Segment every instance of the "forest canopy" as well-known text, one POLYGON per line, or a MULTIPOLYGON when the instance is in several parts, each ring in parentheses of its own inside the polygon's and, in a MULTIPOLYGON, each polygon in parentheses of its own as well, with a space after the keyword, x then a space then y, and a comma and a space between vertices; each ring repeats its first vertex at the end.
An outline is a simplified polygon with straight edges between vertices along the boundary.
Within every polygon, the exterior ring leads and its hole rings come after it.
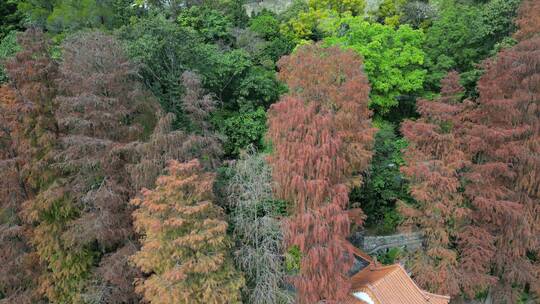
POLYGON ((263 304, 364 303, 354 295, 354 275, 363 269, 360 254, 373 267, 397 263, 425 295, 438 294, 451 303, 489 300, 493 303, 539 303, 540 295, 540 0, 71 0, 5 0, 0 2, 0 293, 0 304, 243 303, 263 304), (367 238, 399 237, 418 234, 417 247, 400 244, 364 253, 367 238))

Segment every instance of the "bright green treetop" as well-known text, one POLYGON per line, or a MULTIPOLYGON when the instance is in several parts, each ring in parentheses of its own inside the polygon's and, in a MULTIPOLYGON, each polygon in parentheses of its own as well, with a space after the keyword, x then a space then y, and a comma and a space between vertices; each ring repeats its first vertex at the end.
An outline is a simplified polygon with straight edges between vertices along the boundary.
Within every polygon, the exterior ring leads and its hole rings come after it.
POLYGON ((364 57, 364 68, 370 81, 372 89, 370 106, 382 114, 386 113, 393 107, 398 106, 398 96, 414 94, 422 88, 427 71, 422 68, 425 54, 421 46, 425 39, 422 31, 413 29, 408 25, 403 25, 396 29, 391 26, 367 22, 359 17, 347 17, 325 24, 327 30, 334 34, 324 40, 327 45, 340 45, 344 47, 353 49, 364 57))
POLYGON ((299 44, 303 44, 310 40, 319 40, 323 38, 323 34, 321 31, 321 23, 328 18, 338 18, 348 16, 359 16, 364 14, 365 4, 365 0, 307 0, 308 5, 300 9, 294 18, 282 25, 282 31, 285 35, 299 44))
POLYGON ((467 5, 452 1, 444 2, 441 8, 440 16, 434 21, 433 26, 426 31, 426 41, 423 47, 426 53, 426 66, 429 71, 427 82, 427 88, 435 91, 439 89, 440 80, 451 70, 456 70, 461 73, 462 82, 464 82, 466 89, 471 90, 475 85, 476 80, 481 74, 476 65, 494 53, 498 44, 504 43, 505 38, 514 31, 513 20, 516 14, 516 10, 520 2, 519 0, 494 0, 481 5, 467 5))
POLYGON ((52 32, 58 33, 64 31, 76 30, 84 28, 102 28, 111 29, 126 23, 129 19, 129 15, 133 14, 137 8, 132 6, 130 0, 21 0, 18 4, 19 10, 27 16, 29 22, 36 25, 45 27, 52 32))
POLYGON ((340 14, 349 13, 353 15, 361 15, 364 13, 365 5, 365 0, 309 0, 309 4, 312 9, 319 10, 326 9, 335 11, 340 14))

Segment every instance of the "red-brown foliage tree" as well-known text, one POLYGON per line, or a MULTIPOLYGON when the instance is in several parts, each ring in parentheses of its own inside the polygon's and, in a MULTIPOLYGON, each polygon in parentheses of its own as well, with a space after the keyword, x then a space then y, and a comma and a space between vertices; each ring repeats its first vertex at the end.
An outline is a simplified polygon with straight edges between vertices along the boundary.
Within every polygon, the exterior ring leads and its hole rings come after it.
POLYGON ((348 206, 348 184, 352 179, 353 174, 365 170, 371 156, 370 150, 374 131, 370 126, 370 113, 368 105, 369 84, 363 72, 361 59, 351 51, 343 51, 338 48, 323 48, 319 46, 303 46, 295 54, 280 59, 280 78, 288 83, 291 93, 269 109, 269 136, 275 150, 268 160, 273 169, 273 177, 277 185, 275 190, 278 197, 292 203, 292 217, 287 220, 285 226, 285 242, 288 247, 298 246, 302 254, 300 273, 292 279, 297 291, 298 303, 314 303, 324 300, 330 303, 344 299, 349 291, 349 283, 346 274, 351 265, 352 255, 342 241, 349 235, 350 223, 347 213, 343 210, 348 206))
MULTIPOLYGON (((400 169, 410 181, 412 195, 417 202, 413 207, 400 203, 400 210, 406 219, 402 226, 422 229, 425 237, 426 250, 417 252, 411 260, 411 269, 416 281, 425 288, 432 291, 453 296, 459 295, 462 289, 473 296, 475 289, 488 287, 493 279, 485 274, 492 254, 484 254, 474 257, 479 271, 469 271, 466 275, 460 271, 468 268, 466 260, 460 260, 456 241, 469 223, 469 211, 464 197, 460 190, 461 184, 461 170, 470 164, 461 148, 459 134, 463 124, 461 120, 469 102, 461 103, 460 97, 465 93, 459 82, 458 72, 451 72, 441 83, 441 97, 435 101, 420 100, 417 108, 422 117, 415 121, 405 121, 402 125, 401 131, 410 144, 405 151, 405 159, 407 164, 400 169)), ((490 253, 493 247, 488 236, 481 248, 488 248, 490 253)))
POLYGON ((30 217, 36 224, 33 242, 41 259, 46 263, 49 271, 44 277, 42 288, 51 301, 73 303, 88 301, 103 303, 125 303, 137 299, 132 283, 138 271, 128 265, 128 258, 136 249, 131 220, 131 210, 127 203, 135 191, 129 183, 129 177, 126 167, 132 153, 130 143, 144 138, 153 126, 152 112, 154 100, 140 90, 140 86, 135 80, 135 67, 128 62, 119 43, 111 37, 97 32, 78 34, 63 43, 63 59, 58 80, 59 93, 55 101, 57 108, 55 114, 59 129, 59 145, 53 152, 57 179, 37 196, 30 209, 30 217))
POLYGON ((359 184, 362 182, 358 173, 366 169, 371 159, 373 140, 375 129, 371 127, 371 111, 364 104, 368 101, 370 88, 363 70, 362 61, 354 52, 342 51, 336 47, 324 48, 317 46, 305 46, 294 55, 283 57, 278 64, 280 71, 278 77, 287 84, 291 92, 290 96, 297 97, 308 103, 315 103, 317 106, 332 110, 335 115, 334 121, 336 133, 343 142, 344 151, 343 156, 347 164, 344 168, 335 168, 336 172, 342 171, 348 181, 359 184))
POLYGON ((48 53, 48 43, 41 31, 33 28, 18 36, 18 42, 22 49, 14 58, 6 63, 6 68, 11 80, 12 90, 6 87, 1 88, 0 105, 0 169, 2 173, 0 184, 0 207, 3 213, 0 233, 2 240, 2 248, 0 252, 2 266, 0 287, 6 303, 41 303, 37 288, 37 279, 42 270, 37 254, 29 247, 33 232, 30 226, 25 223, 27 207, 31 205, 36 192, 49 183, 53 177, 48 152, 54 148, 58 131, 52 110, 54 106, 53 99, 56 91, 54 81, 57 75, 57 66, 51 59, 48 53))
POLYGON ((34 293, 36 283, 35 279, 39 264, 31 250, 28 240, 28 228, 21 220, 18 214, 24 201, 28 199, 27 188, 20 170, 26 160, 19 156, 18 148, 16 144, 18 140, 16 130, 19 126, 17 121, 19 116, 17 112, 18 101, 14 90, 3 85, 0 89, 0 171, 3 175, 0 179, 0 241, 2 245, 0 250, 0 292, 3 298, 0 303, 34 303, 38 301, 34 293))
MULTIPOLYGON (((17 207, 26 199, 25 218, 35 225, 33 240, 38 254, 26 255, 27 247, 21 240, 23 228, 6 226, 5 241, 18 241, 7 247, 3 256, 13 267, 6 267, 5 285, 1 287, 8 300, 24 301, 16 296, 26 294, 22 279, 38 277, 27 269, 20 269, 20 263, 39 255, 51 271, 42 277, 42 290, 51 300, 72 301, 124 302, 136 298, 131 281, 140 274, 127 264, 127 258, 137 250, 136 241, 132 239, 130 211, 125 202, 142 186, 153 187, 155 180, 170 159, 186 160, 201 156, 208 167, 215 167, 221 155, 220 140, 211 130, 206 120, 215 103, 210 95, 204 95, 199 77, 192 73, 185 73, 182 80, 186 88, 185 110, 196 125, 199 135, 191 135, 185 132, 172 130, 173 117, 169 114, 162 117, 148 141, 132 142, 145 138, 155 119, 152 112, 160 112, 150 98, 141 92, 135 80, 135 67, 127 61, 116 41, 99 33, 87 34, 73 38, 64 44, 64 59, 60 78, 56 65, 48 56, 49 47, 40 31, 30 30, 20 41, 23 49, 14 60, 7 65, 14 85, 22 98, 14 99, 10 91, 2 89, 6 107, 2 107, 2 159, 10 178, 1 180, 11 186, 1 187, 10 198, 1 202, 17 207), (57 83, 61 90, 61 96, 55 99, 57 83), (14 258, 17 252, 29 258, 14 258), (35 192, 41 192, 36 199, 32 199, 35 192), (99 245, 98 252, 90 248, 99 245), (91 266, 99 261, 98 268, 91 266)), ((40 265, 35 258, 29 265, 40 265)), ((16 216, 8 219, 17 222, 16 216)))
POLYGON ((519 29, 514 35, 513 37, 519 41, 527 39, 539 34, 540 34, 540 1, 534 0, 524 0, 521 4, 518 13, 518 17, 516 23, 519 29))
MULTIPOLYGON (((175 188, 177 197, 194 194, 194 199, 210 198, 212 191, 204 187, 211 187, 213 179, 210 174, 204 174, 200 166, 207 168, 215 168, 219 163, 222 153, 220 138, 212 130, 207 120, 216 103, 212 97, 204 92, 199 76, 191 72, 185 72, 181 79, 186 90, 182 105, 196 133, 189 133, 185 130, 173 130, 174 117, 171 113, 164 115, 158 110, 159 120, 149 140, 138 142, 132 145, 133 163, 127 166, 132 185, 137 189, 155 187, 158 179, 156 191, 143 191, 144 195, 132 200, 133 205, 140 207, 133 212, 136 227, 143 236, 143 247, 133 254, 131 258, 140 269, 152 275, 148 277, 138 277, 138 291, 150 303, 212 303, 221 301, 234 303, 237 299, 240 281, 232 280, 229 285, 223 285, 221 291, 231 291, 229 297, 218 291, 201 290, 216 283, 211 275, 189 286, 167 276, 168 284, 175 284, 175 288, 169 289, 162 284, 164 279, 163 265, 169 265, 171 260, 146 259, 156 253, 155 249, 149 252, 147 246, 150 238, 154 237, 155 227, 147 227, 146 222, 157 214, 147 209, 154 199, 160 199, 169 197, 161 191, 173 185, 162 181, 182 180, 185 174, 200 174, 199 178, 202 183, 187 181, 185 187, 175 188), (205 188, 205 193, 182 193, 183 189, 188 191, 191 187, 205 188), (178 162, 186 162, 196 158, 203 158, 204 162, 182 164, 178 162), (157 177, 165 173, 167 164, 170 163, 169 176, 157 177), (208 282, 201 282, 208 278, 208 282)), ((177 245, 171 247, 169 241, 155 239, 152 244, 159 246, 164 251, 172 251, 181 252, 187 248, 177 245)), ((223 267, 227 275, 233 275, 232 279, 237 279, 229 260, 225 260, 223 267)), ((215 216, 218 209, 211 208, 202 210, 200 216, 215 216)), ((173 226, 164 225, 161 232, 172 231, 173 226)), ((211 231, 216 237, 220 237, 220 231, 211 231)), ((230 246, 225 242, 213 248, 230 246)), ((169 269, 172 273, 176 269, 169 269)))
MULTIPOLYGON (((25 186, 19 173, 19 169, 22 159, 18 156, 19 152, 16 145, 17 134, 15 134, 17 126, 17 100, 14 90, 6 86, 0 86, 0 171, 3 172, 3 177, 0 181, 0 203, 2 207, 2 212, 11 213, 12 215, 16 214, 20 203, 25 200, 27 196, 25 186)), ((2 217, 11 220, 10 216, 2 217)))
POLYGON ((205 94, 201 79, 198 75, 191 71, 187 71, 182 74, 182 79, 181 79, 185 92, 182 105, 183 109, 196 131, 203 133, 209 132, 211 128, 208 119, 211 112, 215 109, 217 102, 211 94, 205 94))
MULTIPOLYGON (((538 258, 534 261, 531 256, 539 257, 540 251, 540 140, 540 36, 535 36, 499 53, 496 57, 485 63, 486 74, 478 81, 479 98, 477 107, 467 115, 468 123, 463 137, 464 148, 472 164, 464 176, 466 180, 465 193, 474 208, 472 218, 475 225, 494 240, 495 249, 492 254, 492 270, 499 279, 494 290, 501 302, 514 303, 523 287, 530 286, 532 290, 539 291, 540 274, 538 258)), ((463 243, 473 246, 478 245, 469 239, 464 239, 463 243)))
POLYGON ((141 249, 132 258, 135 264, 150 276, 139 282, 137 289, 149 303, 159 304, 188 303, 199 304, 240 303, 240 289, 244 284, 244 279, 234 268, 233 262, 227 251, 231 248, 231 241, 226 237, 227 224, 223 219, 223 211, 212 202, 212 186, 215 175, 204 171, 197 159, 186 163, 171 161, 168 168, 169 174, 158 178, 155 190, 143 190, 143 197, 134 199, 131 203, 139 207, 134 213, 134 226, 143 236, 141 249))
POLYGON ((220 136, 213 131, 208 120, 210 114, 214 109, 216 102, 211 95, 205 94, 199 76, 192 72, 187 71, 182 76, 182 81, 186 91, 184 96, 182 105, 187 116, 192 122, 195 132, 191 133, 185 130, 174 130, 173 125, 175 119, 174 114, 170 113, 163 115, 160 110, 158 114, 159 119, 149 139, 143 142, 139 142, 134 145, 134 163, 128 166, 132 183, 136 189, 153 188, 157 177, 165 171, 166 163, 171 160, 185 162, 196 158, 201 160, 202 165, 206 168, 216 168, 219 164, 223 154, 220 136))
POLYGON ((18 42, 22 49, 14 58, 6 63, 6 68, 13 87, 17 91, 18 98, 13 108, 15 115, 13 119, 14 123, 12 131, 16 140, 15 147, 20 157, 26 160, 21 165, 21 169, 27 194, 31 195, 50 182, 53 174, 52 170, 48 168, 50 161, 48 152, 55 147, 58 128, 54 115, 56 90, 55 80, 58 75, 58 66, 51 58, 49 54, 50 44, 41 30, 32 28, 18 36, 18 42))
MULTIPOLYGON (((502 303, 515 303, 524 288, 539 294, 540 266, 538 261, 540 242, 540 159, 540 36, 535 36, 503 51, 485 63, 486 71, 478 83, 479 98, 476 102, 468 101, 458 104, 420 102, 419 107, 422 118, 416 122, 406 122, 403 126, 403 133, 411 143, 406 155, 409 163, 402 171, 411 179, 412 193, 418 201, 416 208, 402 208, 410 222, 425 230, 427 237, 427 250, 413 267, 417 280, 425 287, 433 291, 457 294, 460 290, 470 297, 491 286, 497 300, 502 303)), ((447 101, 449 89, 441 97, 447 101)))

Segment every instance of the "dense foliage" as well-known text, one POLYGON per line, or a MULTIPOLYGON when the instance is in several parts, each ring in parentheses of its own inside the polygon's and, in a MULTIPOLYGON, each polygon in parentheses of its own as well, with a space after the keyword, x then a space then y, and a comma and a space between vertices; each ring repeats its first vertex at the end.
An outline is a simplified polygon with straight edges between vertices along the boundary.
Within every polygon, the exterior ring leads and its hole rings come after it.
POLYGON ((231 243, 226 234, 227 224, 223 219, 222 210, 212 203, 212 194, 211 189, 214 177, 212 173, 203 172, 200 164, 196 159, 187 163, 171 162, 168 167, 168 175, 161 176, 157 181, 155 190, 144 190, 142 198, 134 200, 130 203, 140 208, 134 212, 134 226, 143 236, 141 250, 131 257, 133 262, 150 276, 138 282, 137 291, 143 294, 146 301, 153 303, 240 303, 240 289, 244 283, 244 279, 234 268, 232 260, 228 253, 231 243))
POLYGON ((345 299, 350 283, 345 275, 352 264, 352 256, 343 239, 349 234, 350 221, 344 209, 348 206, 348 183, 354 183, 353 175, 364 170, 369 163, 373 131, 370 127, 370 112, 367 107, 369 88, 366 78, 360 68, 362 60, 351 51, 343 51, 337 48, 323 48, 319 46, 303 46, 294 55, 283 57, 279 63, 281 69, 279 77, 289 85, 290 93, 272 106, 269 112, 269 137, 275 150, 269 159, 276 186, 277 197, 292 202, 291 211, 292 217, 285 222, 285 243, 290 248, 296 245, 302 254, 299 272, 292 280, 297 292, 297 303, 311 303, 323 300, 338 301, 345 299))
POLYGON ((1 278, 0 283, 0 293, 5 300, 0 300, 2 302, 31 303, 36 300, 36 295, 33 289, 37 284, 36 277, 41 269, 41 265, 37 257, 32 251, 29 242, 29 234, 24 222, 18 214, 22 209, 23 202, 31 197, 33 193, 25 179, 23 168, 28 168, 29 156, 21 144, 29 140, 23 134, 20 111, 23 110, 14 90, 3 85, 0 89, 0 146, 1 150, 0 157, 0 168, 3 174, 0 184, 0 239, 3 245, 0 251, 0 260, 2 264, 0 271, 1 278), (22 269, 27 270, 22 273, 22 269))
POLYGON ((375 136, 374 147, 374 154, 369 169, 365 174, 365 181, 363 187, 355 187, 351 192, 351 207, 360 207, 365 213, 369 215, 366 220, 366 226, 374 228, 378 233, 387 234, 393 233, 400 222, 401 218, 399 214, 395 209, 397 201, 411 201, 408 191, 408 182, 401 176, 400 167, 404 162, 401 151, 407 146, 406 140, 397 137, 394 125, 383 121, 375 121, 374 125, 379 129, 375 136))
POLYGON ((459 102, 463 91, 458 82, 457 72, 451 74, 443 81, 441 101, 420 103, 421 121, 404 123, 403 132, 412 143, 407 153, 408 166, 403 168, 404 173, 411 178, 413 196, 417 199, 417 206, 403 208, 407 221, 423 228, 426 233, 428 248, 417 257, 414 268, 419 282, 432 290, 457 295, 462 291, 470 297, 494 285, 496 299, 504 303, 515 303, 524 287, 536 291, 538 279, 538 239, 532 236, 538 234, 538 142, 538 107, 540 38, 533 37, 499 53, 497 57, 485 62, 486 73, 479 81, 479 99, 475 102, 471 101, 459 102))
MULTIPOLYGON (((530 257, 537 254, 540 247, 537 239, 539 224, 538 219, 539 195, 538 180, 540 117, 538 102, 540 98, 540 36, 521 41, 517 45, 498 54, 496 58, 489 60, 485 63, 486 74, 479 80, 478 87, 480 95, 477 106, 469 115, 471 121, 465 132, 465 150, 472 163, 469 171, 465 176, 466 180, 465 193, 474 208, 472 216, 472 228, 488 235, 487 240, 492 240, 494 247, 490 264, 493 274, 499 278, 495 293, 499 299, 509 302, 516 301, 521 291, 515 287, 529 285, 532 290, 538 291, 538 260, 530 257)), ((466 234, 463 240, 469 250, 473 250, 477 245, 486 242, 486 239, 468 239, 466 234)))
POLYGON ((15 55, 18 50, 19 52, 19 47, 17 43, 17 31, 11 31, 0 40, 0 83, 5 83, 9 80, 5 70, 4 62, 8 60, 15 55))
POLYGON ((62 46, 64 58, 57 81, 59 93, 54 100, 55 125, 58 129, 58 143, 51 152, 55 181, 44 188, 29 207, 28 216, 36 225, 33 242, 41 259, 46 263, 49 271, 44 277, 43 285, 50 300, 61 302, 82 302, 100 298, 110 302, 127 301, 134 298, 131 283, 134 273, 126 263, 125 258, 133 252, 131 220, 131 211, 126 204, 133 192, 127 178, 125 148, 129 143, 143 138, 146 130, 139 120, 139 115, 143 115, 150 96, 139 90, 137 82, 132 81, 134 70, 123 53, 118 42, 111 37, 97 32, 90 32, 69 38, 62 46))
POLYGON ((522 4, 519 9, 519 14, 516 23, 518 25, 518 29, 514 36, 515 39, 520 40, 526 39, 534 36, 538 34, 538 29, 540 25, 540 16, 536 13, 540 8, 540 4, 538 1, 530 0, 524 0, 522 4))
MULTIPOLYGON (((462 287, 466 291, 472 290, 476 287, 486 287, 490 281, 490 277, 477 275, 473 281, 464 280, 461 276, 457 253, 454 243, 466 223, 467 210, 465 198, 460 192, 461 183, 458 175, 468 163, 465 154, 460 149, 460 143, 455 137, 463 123, 460 119, 460 115, 464 110, 464 104, 460 103, 460 99, 463 94, 463 88, 459 83, 458 72, 451 72, 442 82, 441 98, 435 101, 419 101, 418 108, 422 118, 415 121, 406 121, 402 126, 402 132, 410 143, 405 154, 407 165, 402 168, 403 173, 409 178, 411 185, 411 194, 416 200, 413 210, 404 205, 400 207, 406 218, 404 225, 417 225, 423 228, 426 238, 426 251, 418 253, 412 260, 412 267, 419 283, 428 288, 445 294, 458 295, 462 287)), ((475 260, 479 267, 490 257, 485 256, 480 260, 475 260)))
POLYGON ((2 0, 0 8, 0 303, 44 304, 185 303, 337 303, 351 300, 352 244, 363 236, 411 232, 424 237, 420 248, 393 248, 376 256, 384 264, 401 263, 423 290, 452 296, 452 303, 491 298, 494 303, 537 303, 540 296, 539 102, 540 74, 540 0, 134 0, 2 0))
POLYGON ((383 115, 399 103, 398 97, 416 92, 422 88, 426 72, 422 67, 424 60, 424 53, 421 47, 424 41, 424 35, 421 31, 412 29, 409 25, 402 25, 397 30, 388 25, 374 24, 364 21, 359 17, 336 19, 329 29, 334 34, 324 41, 330 45, 339 45, 353 50, 364 57, 364 69, 369 78, 372 90, 371 94, 370 107, 383 115), (346 33, 338 33, 344 27, 348 28, 346 33))
POLYGON ((284 90, 281 84, 276 81, 274 70, 275 66, 273 62, 290 49, 288 44, 275 30, 271 30, 271 24, 252 25, 253 33, 250 29, 233 31, 232 22, 216 23, 209 19, 227 20, 227 16, 219 11, 193 8, 178 17, 178 22, 171 20, 160 14, 138 19, 120 30, 120 36, 126 43, 126 47, 132 58, 141 64, 141 74, 146 85, 159 100, 164 110, 174 114, 176 118, 174 128, 192 131, 181 101, 185 90, 180 78, 185 71, 193 71, 199 75, 204 87, 221 102, 218 112, 220 123, 215 126, 231 138, 225 143, 225 150, 230 155, 238 155, 239 150, 251 143, 259 144, 264 132, 261 128, 254 131, 249 130, 253 120, 260 119, 259 107, 266 108, 277 99, 284 90), (250 32, 256 38, 255 45, 244 45, 243 41, 250 32), (235 129, 222 125, 220 120, 228 120, 228 126, 235 125, 235 129))
POLYGON ((17 5, 16 1, 11 0, 7 0, 0 3, 0 15, 2 18, 0 21, 0 40, 1 40, 12 31, 22 29, 22 21, 23 15, 21 11, 17 10, 17 5))
POLYGON ((18 4, 20 12, 28 16, 29 22, 33 25, 44 27, 49 30, 58 33, 65 31, 72 31, 87 28, 97 28, 112 29, 127 22, 130 16, 136 13, 132 6, 131 0, 107 0, 103 1, 95 0, 21 0, 18 4))
POLYGON ((426 41, 424 45, 424 50, 426 54, 426 66, 429 71, 426 84, 429 89, 438 89, 440 80, 444 77, 449 70, 455 70, 462 74, 463 81, 469 91, 474 90, 474 84, 481 73, 476 64, 494 53, 498 44, 507 44, 512 43, 506 39, 514 30, 513 20, 516 15, 517 8, 520 2, 519 0, 495 0, 479 5, 473 5, 452 0, 447 2, 443 2, 439 18, 435 19, 432 26, 426 30, 426 41))

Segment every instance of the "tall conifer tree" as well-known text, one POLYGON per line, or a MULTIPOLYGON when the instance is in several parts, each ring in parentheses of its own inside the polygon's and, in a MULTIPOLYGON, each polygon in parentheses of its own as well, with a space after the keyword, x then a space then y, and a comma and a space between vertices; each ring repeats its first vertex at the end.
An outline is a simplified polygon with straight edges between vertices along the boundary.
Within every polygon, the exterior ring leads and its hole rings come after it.
POLYGON ((28 207, 26 213, 36 226, 32 240, 38 254, 49 270, 43 275, 42 288, 49 301, 76 303, 82 302, 123 303, 137 298, 132 285, 136 271, 127 264, 127 257, 136 250, 131 223, 131 210, 128 205, 129 199, 135 192, 130 186, 126 169, 130 154, 129 143, 144 138, 145 130, 139 118, 147 112, 152 99, 140 90, 140 85, 134 80, 135 70, 124 55, 120 44, 111 37, 98 32, 88 32, 69 38, 63 45, 63 59, 57 81, 59 93, 53 101, 54 106, 46 109, 53 111, 58 135, 57 145, 46 153, 54 172, 55 179, 44 187, 28 207))
MULTIPOLYGON (((540 179, 540 67, 540 35, 523 41, 513 47, 503 51, 485 63, 486 72, 478 83, 479 97, 477 107, 467 114, 468 123, 463 138, 464 148, 472 164, 464 176, 466 180, 465 194, 473 206, 473 223, 481 230, 493 239, 494 248, 492 262, 492 270, 499 279, 494 291, 501 301, 515 302, 521 293, 520 289, 530 286, 537 291, 540 280, 538 257, 540 249, 540 179)), ((476 246, 471 240, 463 240, 467 246, 476 246)))
POLYGON ((35 245, 35 232, 33 228, 35 214, 32 210, 37 203, 35 197, 37 193, 49 185, 55 178, 54 170, 51 166, 52 160, 50 152, 57 146, 58 127, 54 115, 56 88, 55 80, 58 75, 58 67, 49 54, 49 43, 42 31, 31 28, 17 37, 22 50, 5 64, 13 90, 3 87, 0 124, 2 128, 1 164, 3 173, 0 194, 1 210, 10 214, 9 220, 2 225, 1 234, 6 246, 2 246, 2 257, 7 259, 3 273, 2 292, 8 301, 24 303, 40 303, 41 297, 38 292, 39 277, 44 272, 38 255, 31 245, 35 245))
POLYGON ((223 211, 212 202, 212 186, 215 174, 204 172, 197 159, 186 163, 171 161, 168 168, 169 174, 159 177, 155 190, 143 190, 143 197, 134 199, 131 204, 140 207, 134 213, 135 227, 143 236, 141 249, 132 258, 135 264, 150 276, 139 282, 137 289, 143 295, 145 300, 153 304, 194 303, 206 304, 231 303, 240 303, 240 289, 244 284, 244 279, 235 269, 228 251, 232 245, 226 234, 227 224, 223 219, 223 211))
POLYGON ((280 59, 280 78, 288 84, 291 93, 269 108, 269 137, 275 150, 268 160, 273 170, 277 197, 292 202, 292 216, 286 221, 285 240, 287 247, 297 246, 302 254, 299 274, 293 277, 299 303, 313 303, 323 300, 332 302, 343 300, 349 292, 349 281, 346 274, 352 264, 352 256, 344 242, 349 233, 350 221, 345 210, 348 205, 348 186, 353 180, 353 174, 366 170, 371 154, 370 150, 374 133, 370 125, 370 112, 367 107, 369 90, 369 84, 363 72, 361 59, 351 51, 342 51, 338 48, 323 48, 319 46, 303 46, 295 54, 280 59))

